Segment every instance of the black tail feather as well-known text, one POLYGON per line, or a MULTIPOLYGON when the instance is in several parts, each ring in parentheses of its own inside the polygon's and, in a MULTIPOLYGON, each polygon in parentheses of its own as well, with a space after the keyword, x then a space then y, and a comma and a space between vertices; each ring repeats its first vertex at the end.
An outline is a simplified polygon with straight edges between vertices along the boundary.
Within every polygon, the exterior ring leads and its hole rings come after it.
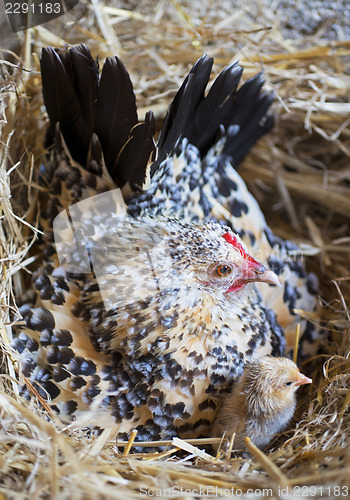
POLYGON ((264 82, 261 72, 237 89, 243 70, 236 62, 224 69, 217 77, 206 97, 205 89, 208 82, 213 61, 207 56, 203 56, 194 66, 174 99, 163 125, 158 143, 159 153, 158 159, 152 167, 152 173, 165 157, 175 151, 176 146, 182 138, 187 138, 189 142, 198 148, 203 158, 208 151, 223 134, 223 127, 226 138, 223 154, 232 157, 235 167, 239 164, 255 142, 273 126, 273 117, 267 113, 273 99, 272 94, 262 93, 261 89, 264 82))
POLYGON ((74 159, 83 165, 85 163, 90 141, 90 134, 86 126, 81 107, 75 90, 73 84, 73 73, 71 63, 71 58, 66 52, 60 56, 54 49, 50 47, 42 50, 41 67, 44 102, 48 112, 53 132, 59 122, 61 131, 68 147, 74 159))
POLYGON ((98 96, 95 107, 95 131, 100 139, 104 154, 105 162, 109 172, 113 172, 116 160, 122 148, 128 139, 130 130, 137 124, 138 120, 134 93, 130 78, 123 64, 115 57, 113 58, 107 58, 102 70, 98 96))
MULTIPOLYGON (((155 148, 153 140, 154 128, 154 117, 149 113, 143 123, 138 122, 135 98, 131 81, 127 71, 117 57, 107 59, 99 78, 98 62, 93 59, 89 50, 84 44, 65 51, 56 51, 50 47, 42 51, 41 63, 44 101, 54 130, 58 121, 63 136, 73 158, 84 166, 91 151, 91 141, 94 136, 95 156, 99 154, 96 144, 100 143, 106 167, 116 184, 121 187, 127 183, 138 188, 143 185, 150 157, 154 156, 155 148)), ((236 62, 224 69, 215 80, 206 96, 205 93, 214 60, 204 54, 196 63, 187 76, 172 102, 160 132, 157 147, 159 156, 150 169, 152 175, 165 157, 174 153, 180 140, 185 137, 205 156, 208 151, 222 135, 226 137, 223 154, 231 157, 236 167, 256 141, 273 126, 273 117, 267 114, 273 95, 261 92, 263 78, 260 73, 237 89, 243 70, 236 62)), ((95 171, 100 171, 97 165, 95 171)))
POLYGON ((210 76, 213 60, 204 54, 195 64, 185 79, 171 104, 167 115, 161 129, 157 145, 159 152, 156 163, 152 167, 152 174, 156 168, 164 159, 169 154, 174 151, 176 145, 181 137, 185 137, 184 131, 189 129, 189 124, 194 121, 195 114, 199 104, 204 98, 204 93, 210 76))
POLYGON ((206 98, 202 100, 197 108, 193 124, 189 124, 188 130, 185 135, 189 140, 190 143, 196 145, 203 156, 213 144, 216 138, 220 125, 227 127, 229 121, 232 117, 232 107, 234 104, 234 96, 242 74, 243 70, 236 61, 235 63, 225 68, 218 76, 214 82, 206 98))
POLYGON ((117 158, 114 168, 111 172, 113 178, 119 179, 119 185, 125 185, 128 181, 134 190, 138 190, 142 188, 146 179, 147 171, 147 166, 151 157, 155 150, 155 145, 153 140, 153 136, 155 132, 155 119, 153 113, 149 111, 146 115, 144 123, 139 123, 132 128, 128 139, 117 158), (124 172, 129 172, 129 176, 120 177, 124 172))
POLYGON ((86 133, 91 136, 94 129, 94 108, 98 93, 99 81, 99 66, 97 60, 93 59, 90 52, 85 45, 81 45, 70 51, 68 53, 72 67, 72 81, 82 114, 83 121, 87 129, 86 133))
POLYGON ((241 162, 249 151, 261 136, 268 132, 272 128, 274 123, 274 119, 272 115, 268 115, 267 112, 273 101, 273 96, 270 94, 261 94, 254 109, 252 110, 251 121, 249 121, 249 116, 239 124, 233 136, 231 136, 230 132, 227 133, 228 137, 223 152, 226 155, 232 158, 234 166, 237 167, 241 162))
MULTIPOLYGON (((154 127, 153 115, 149 115, 144 123, 138 123, 135 98, 131 81, 127 71, 117 57, 107 59, 103 67, 101 77, 99 77, 98 64, 92 57, 88 48, 83 44, 66 51, 57 51, 50 47, 42 50, 41 65, 44 102, 48 112, 53 132, 58 122, 62 134, 72 157, 83 166, 86 166, 88 156, 98 156, 99 142, 101 146, 106 167, 116 184, 121 187, 127 183, 139 185, 140 180, 145 178, 147 162, 155 148, 153 141, 154 127), (91 149, 91 141, 94 136, 93 144, 91 149)), ((94 171, 100 171, 97 163, 94 171)))
POLYGON ((230 139, 225 142, 224 154, 232 157, 236 167, 239 164, 259 138, 270 130, 274 124, 273 116, 267 113, 273 101, 273 93, 260 92, 264 82, 262 73, 259 73, 243 84, 237 93, 234 101, 234 105, 231 111, 233 119, 230 123, 224 123, 226 128, 232 125, 238 125, 235 132, 234 136, 228 134, 230 139))

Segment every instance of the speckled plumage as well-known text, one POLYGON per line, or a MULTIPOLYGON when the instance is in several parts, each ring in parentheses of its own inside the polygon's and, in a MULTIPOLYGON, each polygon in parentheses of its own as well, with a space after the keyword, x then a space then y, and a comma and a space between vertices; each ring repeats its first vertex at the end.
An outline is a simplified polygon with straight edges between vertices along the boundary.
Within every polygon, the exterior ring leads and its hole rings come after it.
MULTIPOLYGON (((242 71, 236 63, 224 70, 204 100, 203 96, 213 62, 205 56, 195 65, 175 98, 157 144, 157 158, 152 140, 153 116, 147 115, 145 123, 138 124, 131 85, 125 69, 117 59, 106 61, 100 83, 97 78, 98 68, 85 46, 81 46, 58 55, 51 49, 44 50, 42 62, 44 97, 52 125, 54 146, 40 173, 41 193, 41 222, 44 234, 37 251, 42 251, 42 264, 34 272, 32 289, 19 298, 20 311, 27 326, 19 330, 13 345, 20 352, 23 373, 66 423, 76 418, 78 424, 93 427, 111 427, 120 438, 126 438, 133 428, 137 428, 139 440, 166 438, 176 435, 191 437, 207 433, 216 414, 220 393, 227 390, 241 373, 246 362, 270 354, 281 355, 285 348, 284 331, 293 332, 296 317, 291 314, 292 307, 314 308, 315 293, 300 261, 287 255, 296 247, 272 235, 255 200, 234 168, 257 138, 272 125, 267 112, 271 99, 261 92, 262 80, 260 75, 236 90, 242 71), (289 272, 288 282, 279 287, 263 283, 247 285, 228 293, 229 282, 213 280, 213 269, 224 262, 232 265, 231 279, 244 268, 250 253, 281 275, 289 272), (52 229, 55 216, 75 203, 80 214, 80 251, 70 233, 61 228, 67 260, 58 261, 52 229), (93 207, 90 212, 78 204, 94 195, 109 192, 117 187, 122 189, 128 213, 112 205, 107 212, 93 207), (226 241, 224 234, 237 239, 238 247, 226 241)), ((24 386, 23 393, 29 398, 28 389, 24 386)))

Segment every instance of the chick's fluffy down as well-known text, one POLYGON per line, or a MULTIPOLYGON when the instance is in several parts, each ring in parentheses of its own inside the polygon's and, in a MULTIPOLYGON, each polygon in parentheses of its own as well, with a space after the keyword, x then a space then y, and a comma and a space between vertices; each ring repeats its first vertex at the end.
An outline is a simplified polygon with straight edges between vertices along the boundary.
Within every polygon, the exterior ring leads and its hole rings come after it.
POLYGON ((287 358, 267 356, 247 365, 242 376, 235 385, 231 393, 224 396, 219 412, 214 424, 214 436, 220 436, 224 434, 230 438, 235 432, 234 443, 234 449, 244 449, 244 437, 248 436, 257 447, 264 448, 270 443, 274 436, 285 428, 293 417, 296 405, 296 391, 301 385, 310 383, 313 381, 301 373, 294 362, 287 358))

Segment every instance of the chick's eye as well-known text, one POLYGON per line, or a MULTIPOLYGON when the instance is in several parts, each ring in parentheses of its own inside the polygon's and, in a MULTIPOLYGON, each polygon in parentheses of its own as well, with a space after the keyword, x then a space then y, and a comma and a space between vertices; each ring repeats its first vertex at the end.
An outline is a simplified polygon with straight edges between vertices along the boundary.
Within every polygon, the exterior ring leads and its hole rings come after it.
POLYGON ((285 383, 285 386, 291 386, 292 385, 292 381, 289 381, 285 383))
POLYGON ((215 272, 216 276, 221 277, 225 277, 232 273, 232 269, 230 266, 226 265, 220 265, 216 267, 215 272))

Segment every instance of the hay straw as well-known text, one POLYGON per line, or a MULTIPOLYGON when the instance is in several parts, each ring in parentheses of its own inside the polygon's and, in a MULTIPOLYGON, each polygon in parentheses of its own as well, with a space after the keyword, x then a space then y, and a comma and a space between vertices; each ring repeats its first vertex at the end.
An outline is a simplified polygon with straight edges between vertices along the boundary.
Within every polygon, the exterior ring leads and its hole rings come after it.
POLYGON ((187 453, 191 453, 193 457, 198 457, 204 460, 204 461, 213 462, 213 457, 207 453, 202 450, 183 440, 178 438, 173 438, 172 443, 172 445, 179 449, 189 452, 187 453))
POLYGON ((256 459, 261 465, 270 477, 274 480, 283 488, 287 485, 287 479, 284 475, 268 456, 264 454, 261 450, 256 447, 250 439, 249 437, 244 438, 245 444, 248 450, 256 459))
POLYGON ((130 436, 130 438, 125 447, 125 449, 123 455, 126 456, 128 455, 132 447, 134 442, 137 435, 137 430, 133 430, 130 436))
POLYGON ((298 323, 296 328, 296 332, 294 345, 293 354, 293 360, 295 364, 297 362, 298 352, 299 343, 300 337, 300 323, 298 323))
MULTIPOLYGON (((231 0, 215 4, 209 0, 140 2, 133 9, 130 2, 82 1, 63 17, 21 33, 22 52, 8 61, 10 50, 1 52, 0 147, 0 273, 0 329, 4 355, 4 375, 0 375, 0 498, 30 499, 34 498, 85 499, 140 498, 140 492, 170 491, 188 488, 187 497, 194 498, 194 491, 203 488, 213 493, 238 488, 244 492, 272 487, 271 498, 278 498, 280 485, 292 487, 303 485, 333 488, 347 484, 350 467, 349 440, 350 330, 349 227, 350 197, 349 66, 350 40, 332 40, 322 37, 322 30, 296 40, 289 38, 282 25, 283 10, 272 11, 273 3, 264 0, 239 2, 233 11, 231 0), (44 154, 44 137, 47 120, 42 104, 39 64, 41 46, 63 46, 85 42, 99 59, 119 53, 131 74, 141 117, 152 107, 158 121, 165 115, 169 101, 181 83, 186 72, 204 51, 215 58, 214 76, 227 64, 238 58, 245 69, 245 80, 264 68, 267 89, 274 93, 276 125, 272 133, 262 139, 245 160, 240 172, 261 206, 268 222, 278 235, 301 244, 307 255, 305 264, 319 277, 322 309, 322 325, 329 335, 320 354, 314 354, 305 366, 312 374, 314 384, 303 393, 293 425, 263 453, 247 443, 252 455, 243 459, 219 450, 216 457, 210 445, 221 445, 218 439, 164 441, 151 443, 115 442, 107 429, 98 437, 88 435, 83 429, 62 426, 38 397, 29 405, 18 395, 16 354, 9 346, 12 325, 17 309, 13 297, 26 289, 26 277, 36 256, 28 253, 35 240, 38 217, 36 202, 38 189, 35 174, 44 154)), ((320 319, 309 311, 296 312, 318 324, 320 319)), ((337 21, 347 34, 344 16, 337 21)))

